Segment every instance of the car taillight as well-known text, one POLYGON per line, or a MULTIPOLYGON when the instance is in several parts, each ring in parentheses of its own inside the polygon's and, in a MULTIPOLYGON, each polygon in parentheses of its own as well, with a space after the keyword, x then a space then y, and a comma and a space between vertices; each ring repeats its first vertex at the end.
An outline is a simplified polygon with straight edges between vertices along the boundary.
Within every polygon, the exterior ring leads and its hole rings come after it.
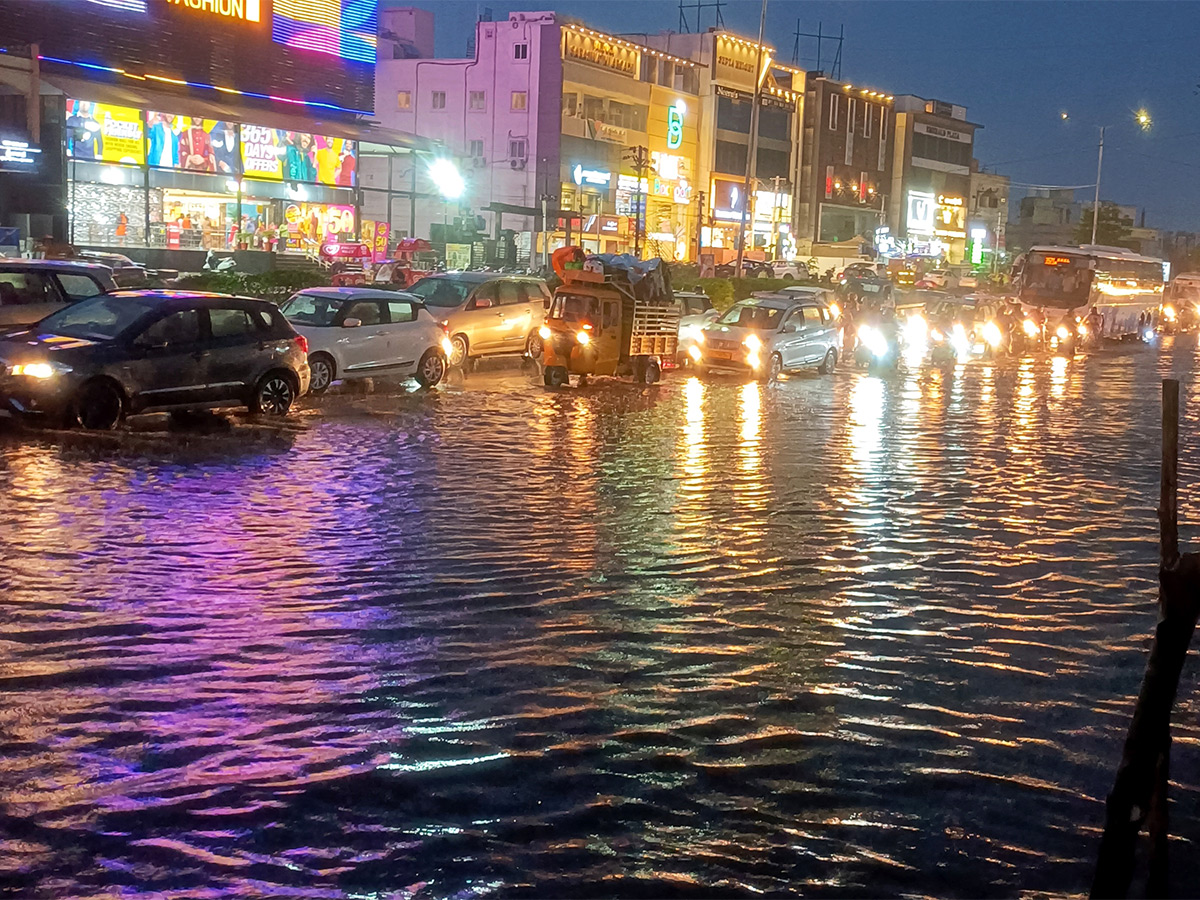
POLYGON ((295 341, 301 352, 307 355, 309 350, 309 344, 307 338, 302 335, 296 335, 295 341))

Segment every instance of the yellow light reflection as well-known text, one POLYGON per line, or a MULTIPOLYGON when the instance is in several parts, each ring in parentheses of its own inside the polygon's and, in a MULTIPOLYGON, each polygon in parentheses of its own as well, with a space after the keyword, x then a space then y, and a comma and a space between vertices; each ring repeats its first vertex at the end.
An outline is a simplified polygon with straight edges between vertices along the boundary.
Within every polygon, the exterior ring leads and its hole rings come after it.
POLYGON ((851 392, 850 401, 850 428, 849 435, 852 458, 858 462, 866 464, 870 463, 873 454, 879 449, 881 444, 880 423, 884 409, 884 384, 879 378, 863 377, 858 380, 851 392))
POLYGON ((685 480, 682 487, 689 491, 703 489, 708 472, 704 420, 704 411, 705 387, 699 379, 693 376, 684 384, 685 412, 685 423, 683 428, 684 470, 685 480))
POLYGON ((1068 378, 1068 359, 1064 357, 1054 357, 1051 361, 1051 389, 1050 393, 1052 398, 1059 399, 1063 399, 1068 378))

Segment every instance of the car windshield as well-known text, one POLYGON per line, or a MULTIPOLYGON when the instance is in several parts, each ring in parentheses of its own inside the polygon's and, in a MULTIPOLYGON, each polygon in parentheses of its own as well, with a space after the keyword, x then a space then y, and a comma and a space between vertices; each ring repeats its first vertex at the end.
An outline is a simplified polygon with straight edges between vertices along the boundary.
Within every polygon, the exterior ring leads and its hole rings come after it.
POLYGON ((584 320, 599 321, 600 307, 598 298, 589 296, 565 294, 556 294, 550 312, 550 317, 576 323, 584 320))
POLYGON ((118 336, 144 316, 151 308, 149 304, 139 299, 109 295, 102 295, 78 302, 42 320, 37 327, 39 332, 93 340, 111 340, 118 336))
POLYGON ((450 308, 458 306, 464 302, 476 284, 445 277, 425 277, 406 290, 418 296, 429 306, 450 308))
POLYGON ((722 324, 759 330, 776 330, 782 318, 783 310, 770 307, 750 305, 735 305, 718 321, 722 324))
POLYGON ((280 310, 288 320, 294 324, 319 327, 330 326, 345 301, 344 297, 302 292, 295 295, 283 304, 280 310))

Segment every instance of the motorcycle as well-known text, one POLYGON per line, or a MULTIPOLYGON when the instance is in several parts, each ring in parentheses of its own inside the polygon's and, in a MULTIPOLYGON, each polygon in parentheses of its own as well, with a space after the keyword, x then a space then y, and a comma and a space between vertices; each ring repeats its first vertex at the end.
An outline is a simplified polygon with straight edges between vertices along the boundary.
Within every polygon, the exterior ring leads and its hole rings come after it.
POLYGON ((934 327, 930 331, 930 362, 935 365, 952 365, 964 360, 970 355, 970 342, 964 325, 960 322, 954 322, 947 328, 934 327))
POLYGON ((898 368, 900 354, 898 337, 895 328, 880 324, 864 323, 857 330, 857 338, 854 354, 855 364, 860 367, 873 368, 898 368))
POLYGON ((218 257, 213 249, 209 249, 205 261, 202 266, 202 271, 215 273, 228 272, 237 269, 237 262, 233 256, 223 257, 218 257))

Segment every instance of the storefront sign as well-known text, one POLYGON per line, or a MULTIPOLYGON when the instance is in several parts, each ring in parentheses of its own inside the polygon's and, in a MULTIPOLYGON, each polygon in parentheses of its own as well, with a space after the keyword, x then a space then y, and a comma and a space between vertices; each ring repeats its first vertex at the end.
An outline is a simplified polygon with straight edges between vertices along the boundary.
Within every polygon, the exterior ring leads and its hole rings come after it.
POLYGON ((259 22, 261 18, 261 7, 260 0, 166 0, 167 5, 182 7, 219 16, 226 18, 249 22, 259 22))
POLYGON ((582 34, 569 28, 563 28, 563 53, 564 57, 578 60, 607 68, 626 75, 636 75, 640 54, 634 50, 597 37, 582 34))
POLYGON ((584 168, 581 164, 576 164, 572 171, 572 175, 574 182, 578 185, 587 185, 607 188, 610 184, 612 175, 611 172, 584 168))
POLYGON ((240 174, 238 143, 239 129, 237 123, 182 116, 170 113, 147 111, 145 116, 148 151, 147 162, 152 166, 228 175, 235 178, 240 174))
POLYGON ((614 216, 603 215, 599 217, 599 230, 601 234, 616 235, 619 231, 619 219, 614 216))
POLYGON ((717 178, 712 180, 712 215, 717 218, 737 220, 741 219, 745 208, 745 196, 742 182, 717 178))
POLYGON ((594 140, 599 140, 612 143, 626 144, 628 134, 626 129, 593 119, 587 119, 589 137, 594 140))
POLYGON ((471 265, 471 244, 457 243, 447 243, 445 255, 447 269, 455 270, 468 269, 471 265))
POLYGON ((928 135, 961 143, 972 143, 972 138, 971 134, 924 123, 918 122, 914 124, 914 132, 928 135))
MULTIPOLYGON (((796 103, 783 98, 763 93, 760 97, 760 106, 791 112, 796 112, 796 103)), ((753 92, 742 91, 720 85, 714 85, 714 92, 717 96, 741 102, 751 103, 753 99, 753 92)))
POLYGON ((75 159, 141 165, 146 162, 143 138, 143 117, 140 109, 76 100, 66 100, 66 133, 67 155, 75 159))
POLYGON ((285 131, 253 125, 241 125, 241 153, 245 177, 302 183, 317 183, 332 186, 355 186, 357 147, 354 141, 300 132, 285 131))
POLYGON ((644 194, 649 192, 649 184, 647 179, 643 178, 639 180, 636 176, 625 174, 618 174, 617 186, 618 192, 626 192, 633 193, 640 192, 644 194))
POLYGON ((939 197, 939 202, 936 208, 935 225, 934 233, 940 236, 957 237, 965 237, 965 209, 960 198, 947 198, 939 197))
MULTIPOLYGON (((753 91, 756 84, 755 74, 759 51, 756 45, 723 35, 718 35, 716 42, 716 51, 713 72, 714 80, 726 84, 746 88, 753 91)), ((771 57, 770 49, 764 48, 761 54, 764 66, 768 64, 771 57)))
POLYGON ((355 214, 353 206, 298 203, 290 203, 285 209, 285 219, 288 224, 290 233, 298 237, 302 246, 308 243, 316 243, 334 240, 342 240, 351 237, 355 231, 355 214))
POLYGON ((676 149, 681 146, 683 139, 684 109, 680 103, 668 108, 668 120, 667 143, 669 149, 676 149))
POLYGON ((0 139, 0 171, 18 172, 29 171, 35 171, 41 149, 24 140, 0 139))
POLYGON ((932 234, 934 230, 935 212, 935 196, 930 193, 912 191, 908 192, 907 210, 907 229, 909 233, 924 234, 932 234))

